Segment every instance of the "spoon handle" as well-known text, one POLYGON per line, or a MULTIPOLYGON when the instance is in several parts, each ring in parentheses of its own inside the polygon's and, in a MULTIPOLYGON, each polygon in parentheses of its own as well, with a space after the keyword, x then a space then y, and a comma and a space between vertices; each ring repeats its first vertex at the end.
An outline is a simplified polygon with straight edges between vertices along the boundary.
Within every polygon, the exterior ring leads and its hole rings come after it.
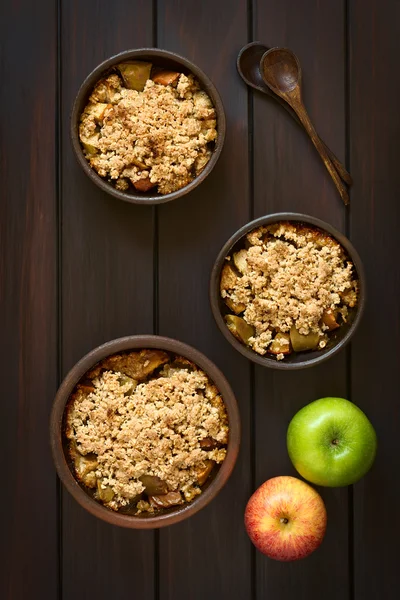
POLYGON ((330 149, 320 137, 320 140, 326 152, 331 160, 337 171, 341 179, 349 186, 353 185, 353 180, 350 174, 344 166, 330 149))
POLYGON ((301 100, 297 96, 292 95, 290 104, 309 135, 314 145, 321 157, 325 165, 325 166, 334 182, 345 205, 349 205, 349 198, 348 193, 340 178, 337 171, 328 155, 327 148, 319 137, 315 129, 301 100))

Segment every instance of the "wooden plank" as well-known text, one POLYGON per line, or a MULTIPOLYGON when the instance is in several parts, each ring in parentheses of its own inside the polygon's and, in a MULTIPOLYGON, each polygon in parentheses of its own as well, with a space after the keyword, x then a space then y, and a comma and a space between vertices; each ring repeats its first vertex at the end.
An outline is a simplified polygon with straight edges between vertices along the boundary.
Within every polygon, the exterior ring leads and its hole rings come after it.
POLYGON ((399 417, 398 402, 398 375, 400 356, 399 296, 400 292, 399 237, 400 212, 398 194, 398 142, 400 134, 400 118, 398 106, 400 83, 398 71, 400 4, 393 1, 355 0, 350 3, 349 21, 350 41, 350 106, 351 166, 356 182, 352 196, 351 225, 352 238, 364 262, 368 286, 366 311, 358 334, 352 347, 352 398, 368 415, 377 431, 379 445, 376 463, 371 473, 354 486, 354 575, 355 598, 359 600, 394 597, 398 582, 397 540, 400 534, 400 520, 397 508, 400 489, 398 475, 400 461, 397 442, 399 417), (388 324, 382 324, 382 314, 391 318, 388 324))
POLYGON ((45 0, 38 6, 26 0, 1 4, 0 78, 1 132, 0 138, 1 196, 0 240, 0 327, 2 343, 0 370, 2 385, 1 403, 3 491, 2 498, 2 545, 4 549, 0 572, 0 597, 9 600, 24 600, 28 598, 58 598, 57 508, 56 479, 48 447, 48 415, 57 385, 57 232, 55 159, 56 51, 57 40, 55 2, 45 0))
MULTIPOLYGON (((340 159, 345 160, 345 58, 344 54, 345 24, 343 5, 332 0, 325 2, 306 0, 297 11, 292 2, 279 0, 254 1, 254 38, 270 46, 287 46, 297 54, 303 67, 303 81, 304 101, 319 133, 340 159)), ((345 226, 345 211, 340 198, 310 140, 291 118, 277 103, 261 94, 254 92, 254 216, 283 211, 301 212, 322 218, 343 230, 345 226)), ((256 459, 256 485, 276 475, 296 474, 290 463, 286 448, 286 430, 291 417, 304 405, 317 398, 332 395, 346 397, 346 354, 343 352, 326 364, 302 371, 283 373, 257 367, 255 391, 256 398, 255 435, 256 459)), ((296 598, 324 597, 326 600, 349 597, 348 518, 348 490, 322 490, 328 513, 328 531, 322 547, 308 559, 288 566, 269 560, 257 553, 256 564, 256 598, 278 597, 282 600, 296 598)))
POLYGON ((243 510, 251 488, 249 424, 250 418, 249 363, 233 350, 217 330, 209 308, 208 287, 211 268, 219 249, 230 234, 248 220, 249 210, 247 140, 247 91, 241 84, 236 72, 235 63, 236 54, 247 39, 247 9, 245 0, 224 0, 218 3, 218 11, 210 0, 203 2, 200 9, 196 0, 161 0, 158 4, 158 46, 186 56, 198 64, 211 78, 220 92, 226 109, 228 128, 224 151, 212 174, 199 188, 189 195, 159 209, 159 319, 160 333, 178 338, 195 346, 209 356, 224 371, 235 391, 240 405, 243 433, 241 452, 237 466, 227 486, 209 506, 186 522, 160 532, 160 600, 217 598, 246 599, 251 597, 251 550, 243 525, 243 510), (223 42, 222 31, 226 37, 223 42))
MULTIPOLYGON (((62 154, 62 277, 63 373, 88 350, 107 340, 128 334, 153 332, 153 245, 152 208, 132 206, 100 192, 81 171, 73 155, 69 137, 69 116, 75 94, 84 78, 98 63, 117 52, 135 47, 152 46, 152 4, 141 0, 129 2, 88 2, 62 1, 62 111, 63 117, 62 154)), ((152 532, 127 531, 111 527, 86 514, 65 491, 63 495, 63 600, 75 599, 78 589, 80 597, 93 597, 99 600, 124 597, 129 589, 136 598, 153 597, 154 587, 153 574, 154 536, 152 532)))
MULTIPOLYGON (((271 47, 288 45, 297 55, 301 63, 303 72, 303 95, 305 104, 319 134, 341 161, 345 160, 345 96, 344 17, 343 6, 333 0, 321 3, 317 0, 303 1, 301 10, 296 10, 290 0, 255 0, 255 15, 254 38, 271 47)), ((307 135, 293 120, 289 114, 272 99, 256 91, 254 97, 254 142, 255 208, 256 216, 267 213, 289 210, 307 213, 322 219, 327 219, 338 228, 344 228, 345 212, 342 202, 322 162, 307 135)))

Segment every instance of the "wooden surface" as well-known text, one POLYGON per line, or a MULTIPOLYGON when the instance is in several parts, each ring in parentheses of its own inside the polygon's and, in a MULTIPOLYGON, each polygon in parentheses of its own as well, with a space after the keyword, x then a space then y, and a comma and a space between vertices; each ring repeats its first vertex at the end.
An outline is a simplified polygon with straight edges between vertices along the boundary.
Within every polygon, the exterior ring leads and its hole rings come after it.
POLYGON ((71 600, 123 598, 138 600, 318 600, 391 600, 397 597, 399 519, 398 376, 400 353, 399 293, 400 289, 398 167, 400 76, 398 72, 400 4, 397 0, 202 0, 124 0, 83 2, 78 0, 5 0, 0 7, 1 190, 0 247, 1 398, 3 477, 0 597, 9 600, 71 600), (239 460, 231 480, 215 501, 190 520, 159 532, 135 532, 113 528, 88 515, 59 487, 48 448, 48 415, 57 386, 70 367, 88 350, 107 340, 126 334, 154 332, 175 337, 202 350, 223 370, 235 390, 241 410, 243 439, 239 460), (319 367, 286 373, 255 367, 233 350, 214 325, 208 302, 208 279, 214 258, 227 237, 251 218, 282 210, 299 211, 323 218, 350 235, 364 262, 368 284, 367 312, 351 347, 319 367), (157 208, 129 206, 102 193, 83 175, 73 156, 69 135, 69 115, 74 97, 85 75, 104 58, 124 49, 153 45, 183 54, 207 72, 221 93, 227 115, 227 138, 221 159, 209 178, 189 196, 157 208), (285 435, 288 422, 299 407, 326 394, 347 397, 364 409, 376 428, 380 444, 376 465, 364 480, 350 488, 321 490, 328 509, 328 532, 322 547, 308 559, 288 565, 271 561, 253 550, 243 528, 243 510, 250 494, 265 478, 294 473, 286 452, 285 435), (305 104, 320 135, 346 165, 354 178, 350 209, 346 210, 309 139, 278 104, 261 94, 249 91, 236 73, 235 60, 240 47, 252 40, 293 48, 302 63, 305 104))

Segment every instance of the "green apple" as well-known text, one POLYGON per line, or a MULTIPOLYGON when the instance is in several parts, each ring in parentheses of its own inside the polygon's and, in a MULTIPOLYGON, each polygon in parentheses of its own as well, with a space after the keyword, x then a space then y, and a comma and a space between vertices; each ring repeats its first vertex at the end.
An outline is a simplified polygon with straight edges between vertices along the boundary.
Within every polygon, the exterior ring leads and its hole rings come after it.
POLYGON ((327 397, 315 401, 302 408, 293 418, 289 425, 287 433, 287 446, 290 458, 294 466, 303 478, 317 485, 333 487, 338 487, 353 484, 366 474, 374 462, 377 446, 377 440, 375 430, 366 416, 356 405, 346 399, 327 397))

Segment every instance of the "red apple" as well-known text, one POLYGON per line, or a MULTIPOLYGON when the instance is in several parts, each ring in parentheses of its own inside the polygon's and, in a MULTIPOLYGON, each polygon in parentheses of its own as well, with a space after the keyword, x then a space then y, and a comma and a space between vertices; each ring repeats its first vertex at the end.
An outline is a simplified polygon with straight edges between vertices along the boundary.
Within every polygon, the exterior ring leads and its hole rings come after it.
POLYGON ((259 551, 273 559, 281 561, 292 561, 306 557, 319 547, 324 537, 326 529, 327 517, 324 503, 318 492, 306 483, 296 478, 288 476, 281 476, 267 480, 256 490, 249 500, 245 512, 245 526, 250 539, 259 551))

